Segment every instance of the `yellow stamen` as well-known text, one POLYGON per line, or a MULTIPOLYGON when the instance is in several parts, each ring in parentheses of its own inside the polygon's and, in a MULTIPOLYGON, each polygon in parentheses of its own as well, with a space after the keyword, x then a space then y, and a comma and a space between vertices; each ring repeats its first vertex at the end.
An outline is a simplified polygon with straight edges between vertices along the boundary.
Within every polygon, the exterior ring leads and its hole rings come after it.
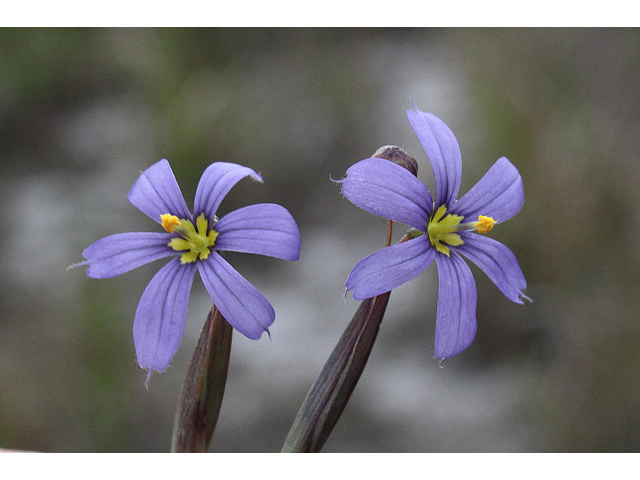
POLYGON ((173 233, 175 227, 180 226, 181 222, 178 217, 170 214, 162 214, 161 217, 161 223, 163 228, 169 233, 173 233))
POLYGON ((218 234, 214 229, 208 230, 208 222, 203 212, 196 220, 196 227, 191 221, 173 216, 169 214, 161 215, 162 223, 163 227, 170 233, 177 232, 182 238, 178 237, 172 238, 168 244, 174 251, 184 252, 181 256, 181 264, 192 263, 198 259, 205 260, 210 256, 210 247, 214 246, 218 234))
POLYGON ((478 233, 485 234, 492 230, 493 227, 496 222, 492 217, 488 217, 486 216, 480 215, 479 220, 475 223, 478 233))

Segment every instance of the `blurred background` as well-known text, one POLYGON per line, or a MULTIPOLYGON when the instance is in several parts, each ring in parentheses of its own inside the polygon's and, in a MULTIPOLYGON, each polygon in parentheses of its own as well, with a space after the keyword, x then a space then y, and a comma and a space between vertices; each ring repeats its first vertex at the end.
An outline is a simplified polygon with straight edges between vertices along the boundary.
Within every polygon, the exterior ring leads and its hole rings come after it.
MULTIPOLYGON (((640 450, 639 210, 640 161, 640 30, 614 29, 0 29, 0 203, 4 217, 0 233, 0 448, 58 452, 168 452, 175 409, 188 362, 212 302, 198 279, 194 282, 185 337, 167 372, 153 375, 148 390, 134 354, 132 322, 141 293, 162 260, 111 280, 95 280, 68 266, 82 260, 82 249, 103 236, 124 231, 157 231, 158 226, 125 199, 140 171, 167 157, 190 206, 200 174, 213 161, 245 164, 263 174, 263 185, 243 179, 221 204, 221 214, 251 203, 276 202, 291 210, 302 232, 302 255, 297 263, 243 254, 225 257, 272 302, 277 314, 270 336, 254 342, 235 333, 227 388, 211 452, 279 452, 302 401, 359 303, 343 297, 344 279, 356 262, 385 245, 386 221, 363 212, 344 199, 333 179, 343 179, 347 168, 387 144, 401 145, 420 162, 419 178, 433 188, 432 169, 405 116, 413 104, 442 118, 454 131, 462 148, 464 194, 500 156, 507 156, 523 175, 526 199, 522 212, 490 234, 513 249, 527 278, 533 305, 512 305, 476 267, 478 334, 471 347, 439 368, 433 354, 437 292, 436 266, 394 291, 372 355, 350 403, 324 449, 328 452, 587 452, 640 450)), ((406 228, 396 224, 396 241, 406 228)))

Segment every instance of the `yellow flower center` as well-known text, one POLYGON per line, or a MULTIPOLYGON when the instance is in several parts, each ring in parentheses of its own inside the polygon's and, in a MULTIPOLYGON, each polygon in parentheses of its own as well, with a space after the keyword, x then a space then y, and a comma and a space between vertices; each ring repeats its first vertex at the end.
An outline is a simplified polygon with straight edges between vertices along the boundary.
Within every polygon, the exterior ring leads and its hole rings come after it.
POLYGON ((450 256, 449 246, 458 246, 465 243, 457 232, 463 230, 476 230, 482 234, 488 233, 496 222, 492 217, 480 215, 478 221, 466 223, 460 223, 463 217, 459 215, 451 214, 445 215, 447 210, 446 206, 442 205, 435 212, 430 219, 427 227, 430 243, 435 247, 437 251, 446 255, 450 256))
POLYGON ((176 216, 169 214, 165 214, 161 215, 161 223, 164 229, 170 233, 177 233, 183 238, 175 237, 167 244, 176 251, 182 252, 181 259, 181 264, 192 263, 198 259, 203 260, 207 259, 210 254, 210 247, 214 246, 218 234, 214 229, 208 230, 208 222, 203 213, 197 217, 195 227, 191 221, 184 219, 180 219, 176 216))

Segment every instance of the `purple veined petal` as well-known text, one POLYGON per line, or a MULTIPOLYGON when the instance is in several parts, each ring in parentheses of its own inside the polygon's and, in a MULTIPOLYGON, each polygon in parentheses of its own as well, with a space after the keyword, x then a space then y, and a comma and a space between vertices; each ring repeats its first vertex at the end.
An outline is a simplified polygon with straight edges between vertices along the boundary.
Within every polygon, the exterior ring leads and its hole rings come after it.
POLYGON ((143 171, 128 194, 128 200, 135 206, 159 224, 161 220, 160 215, 169 213, 185 219, 190 218, 190 213, 175 177, 167 160, 163 159, 143 171))
POLYGON ((457 252, 459 252, 479 267, 508 299, 516 303, 525 303, 522 301, 532 301, 522 292, 526 287, 526 280, 514 254, 509 248, 494 239, 470 232, 462 232, 465 244, 455 247, 457 252))
POLYGON ((382 249, 361 260, 352 270, 345 283, 347 291, 353 290, 353 298, 358 301, 388 292, 416 277, 429 266, 435 255, 435 250, 431 245, 426 234, 420 237, 388 247, 382 249))
POLYGON ((436 261, 439 277, 439 286, 435 341, 435 356, 439 359, 449 358, 461 352, 471 344, 475 336, 477 327, 476 318, 477 290, 473 276, 469 267, 461 257, 452 251, 450 257, 440 254, 436 255, 436 261))
POLYGON ((214 228, 219 233, 214 249, 265 255, 288 260, 295 261, 299 259, 301 243, 300 234, 296 223, 292 216, 284 207, 274 204, 258 204, 241 208, 227 214, 216 223, 214 228))
POLYGON ((462 170, 461 155, 458 142, 452 131, 443 121, 433 114, 420 111, 416 108, 407 112, 409 120, 425 151, 431 163, 433 169, 436 189, 435 198, 435 206, 451 205, 457 197, 461 182, 462 170))
POLYGON ((128 232, 107 236, 95 242, 82 252, 87 261, 73 266, 89 265, 87 275, 92 278, 104 279, 116 276, 134 269, 158 259, 177 254, 168 245, 171 234, 158 232, 128 232))
POLYGON ((172 260, 156 273, 145 289, 136 311, 133 329, 134 341, 139 365, 143 368, 149 369, 149 376, 153 370, 162 371, 166 369, 178 348, 182 338, 186 322, 189 295, 196 269, 195 263, 182 265, 178 257, 172 260))
POLYGON ((204 284, 214 303, 228 323, 245 336, 251 339, 259 339, 263 332, 268 332, 268 328, 273 322, 275 318, 275 313, 271 305, 258 290, 254 287, 214 250, 206 261, 197 262, 199 272, 204 284))
POLYGON ((343 195, 355 205, 364 210, 379 216, 405 224, 424 232, 432 209, 433 202, 428 188, 409 171, 387 160, 378 158, 370 158, 358 162, 348 169, 346 178, 341 181, 343 195))
POLYGON ((477 220, 479 215, 491 216, 498 222, 503 222, 514 216, 521 208, 524 202, 524 195, 522 179, 516 168, 507 158, 503 157, 497 160, 494 164, 474 187, 473 187, 453 206, 452 211, 471 219, 477 220))
POLYGON ((206 218, 211 222, 214 217, 221 202, 233 186, 243 178, 250 176, 255 180, 262 182, 262 177, 253 170, 247 167, 231 163, 223 162, 216 162, 207 167, 200 180, 196 190, 194 205, 194 218, 204 213, 206 218))

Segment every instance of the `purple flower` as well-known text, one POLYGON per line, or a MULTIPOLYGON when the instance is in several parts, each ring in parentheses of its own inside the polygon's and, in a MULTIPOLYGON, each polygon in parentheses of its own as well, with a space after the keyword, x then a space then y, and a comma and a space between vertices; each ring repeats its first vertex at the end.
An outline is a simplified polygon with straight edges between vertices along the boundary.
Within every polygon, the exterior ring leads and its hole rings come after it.
POLYGON ((116 276, 158 259, 171 256, 176 256, 157 272, 146 287, 136 310, 133 332, 138 361, 141 367, 161 371, 167 367, 181 342, 186 321, 189 295, 194 275, 197 269, 214 303, 230 325, 250 339, 258 339, 274 321, 275 313, 270 303, 244 278, 223 259, 219 252, 224 250, 266 255, 292 261, 298 260, 300 252, 300 235, 295 220, 284 207, 273 204, 257 204, 235 210, 218 220, 216 213, 219 205, 231 188, 244 177, 251 176, 254 180, 263 181, 253 169, 230 163, 213 163, 203 173, 196 190, 193 216, 189 211, 168 161, 163 159, 142 173, 128 194, 129 202, 164 227, 164 232, 133 232, 116 234, 100 239, 83 251, 86 261, 77 265, 88 265, 88 277, 103 279, 116 276))
POLYGON ((527 283, 513 253, 503 244, 482 235, 515 215, 523 205, 524 197, 521 175, 505 157, 500 158, 471 190, 457 201, 462 169, 459 145, 452 131, 437 116, 417 110, 408 110, 408 118, 431 162, 435 177, 436 193, 434 200, 426 186, 407 170, 387 160, 376 158, 362 160, 348 169, 346 179, 342 181, 342 194, 357 206, 369 212, 410 226, 410 240, 383 249, 365 258, 354 267, 345 283, 347 291, 352 290, 354 299, 360 300, 388 292, 419 275, 435 259, 439 274, 439 286, 435 344, 435 357, 441 359, 456 355, 470 345, 476 333, 476 314, 477 290, 471 270, 461 255, 473 262, 486 274, 507 298, 519 304, 528 299, 523 293, 527 283))

